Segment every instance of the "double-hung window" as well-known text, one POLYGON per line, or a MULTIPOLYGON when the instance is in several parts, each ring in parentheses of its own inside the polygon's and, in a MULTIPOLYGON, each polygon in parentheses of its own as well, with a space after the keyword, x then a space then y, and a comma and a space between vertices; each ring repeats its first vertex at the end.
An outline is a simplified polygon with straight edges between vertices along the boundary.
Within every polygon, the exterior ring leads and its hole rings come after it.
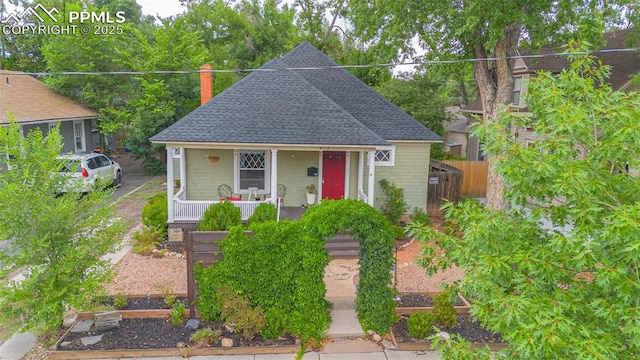
POLYGON ((521 76, 515 76, 514 79, 512 97, 512 101, 513 105, 518 106, 520 105, 521 98, 522 86, 523 77, 521 76))
POLYGON ((270 174, 269 170, 270 162, 269 152, 262 150, 237 150, 234 152, 235 164, 235 182, 236 192, 241 193, 247 193, 249 188, 257 188, 258 193, 268 193, 270 189, 270 174))

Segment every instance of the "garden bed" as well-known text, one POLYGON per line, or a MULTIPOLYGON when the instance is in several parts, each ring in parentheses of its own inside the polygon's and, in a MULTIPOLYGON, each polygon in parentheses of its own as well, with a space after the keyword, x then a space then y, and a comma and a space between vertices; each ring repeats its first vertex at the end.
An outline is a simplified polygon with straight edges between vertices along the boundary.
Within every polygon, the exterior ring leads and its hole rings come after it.
POLYGON ((111 313, 122 318, 117 328, 101 331, 97 330, 94 323, 84 329, 79 326, 81 322, 91 322, 96 316, 92 313, 79 313, 76 323, 63 334, 49 354, 49 359, 99 359, 104 358, 139 357, 188 356, 266 354, 297 353, 300 349, 300 340, 292 336, 284 336, 274 340, 264 339, 259 335, 249 339, 238 333, 229 331, 222 322, 199 322, 197 329, 209 328, 218 331, 219 335, 209 344, 203 345, 191 341, 191 336, 197 330, 186 326, 186 321, 181 325, 173 326, 170 319, 171 309, 165 304, 164 298, 136 298, 128 299, 126 307, 111 313), (232 340, 232 346, 222 346, 222 339, 232 340), (153 308, 141 308, 143 304, 153 308))
POLYGON ((230 333, 221 323, 215 322, 200 323, 199 329, 208 327, 219 330, 221 334, 214 342, 206 346, 201 347, 190 340, 191 335, 197 330, 189 329, 183 325, 173 326, 168 318, 123 318, 118 328, 104 331, 97 331, 93 328, 85 332, 74 332, 68 331, 57 343, 54 350, 49 353, 49 359, 90 359, 132 357, 144 357, 198 355, 230 355, 296 353, 300 348, 299 341, 295 337, 287 336, 274 340, 265 340, 258 335, 252 339, 248 339, 237 333, 230 333), (222 347, 222 338, 233 340, 233 347, 222 347), (99 341, 94 344, 87 344, 95 341, 99 336, 99 341))
MULTIPOLYGON (((474 347, 483 347, 487 344, 493 350, 497 350, 506 347, 500 335, 491 332, 483 328, 476 322, 472 319, 470 314, 466 313, 458 314, 456 324, 452 327, 441 327, 440 330, 451 335, 456 334, 468 341, 472 343, 474 347)), ((409 334, 407 327, 407 316, 402 316, 400 320, 393 324, 390 330, 392 339, 397 350, 402 351, 423 351, 432 350, 430 340, 416 338, 409 334)))
MULTIPOLYGON (((420 311, 433 312, 434 298, 437 293, 429 292, 406 292, 404 293, 400 293, 396 302, 397 304, 395 312, 400 315, 408 315, 420 311)), ((454 305, 457 313, 460 314, 469 312, 471 307, 469 302, 460 294, 456 299, 454 305)))

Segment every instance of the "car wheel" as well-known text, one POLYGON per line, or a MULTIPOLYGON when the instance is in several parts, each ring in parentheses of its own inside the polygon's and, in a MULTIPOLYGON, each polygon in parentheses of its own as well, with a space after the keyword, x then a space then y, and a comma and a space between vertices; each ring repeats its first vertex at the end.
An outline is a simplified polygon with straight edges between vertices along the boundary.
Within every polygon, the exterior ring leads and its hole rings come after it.
POLYGON ((116 175, 116 177, 113 184, 114 187, 120 187, 122 183, 122 176, 120 171, 118 171, 116 175))

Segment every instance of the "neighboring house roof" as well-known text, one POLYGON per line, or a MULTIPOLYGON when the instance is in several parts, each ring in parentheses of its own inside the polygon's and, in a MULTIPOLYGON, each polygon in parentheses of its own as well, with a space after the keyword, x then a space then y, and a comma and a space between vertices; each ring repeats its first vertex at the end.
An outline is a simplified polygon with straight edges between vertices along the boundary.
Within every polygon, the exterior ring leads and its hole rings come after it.
POLYGON ((5 124, 9 122, 9 112, 15 117, 15 121, 19 123, 31 123, 92 118, 99 117, 97 112, 81 105, 68 98, 58 94, 41 82, 33 77, 17 71, 0 70, 0 124, 5 124))
MULTIPOLYGON (((610 75, 607 81, 615 91, 625 88, 630 90, 636 88, 629 83, 632 76, 640 73, 640 54, 636 51, 625 51, 621 52, 596 52, 593 55, 603 62, 602 63, 611 67, 610 75)), ((555 73, 569 67, 570 63, 565 57, 550 56, 539 58, 522 58, 526 68, 515 71, 516 75, 524 73, 534 73, 540 71, 547 71, 555 73)), ((628 34, 632 28, 607 33, 603 35, 606 45, 598 50, 622 49, 627 47, 625 43, 628 34)), ((480 97, 478 96, 473 103, 464 109, 465 112, 482 113, 482 106, 480 97)), ((558 52, 556 49, 549 46, 545 46, 537 53, 542 55, 547 54, 552 54, 558 52)), ((527 55, 531 53, 526 50, 520 50, 520 55, 527 55)))
POLYGON ((445 133, 450 132, 469 133, 469 119, 462 114, 462 109, 458 106, 451 107, 447 107, 446 110, 450 115, 450 120, 444 124, 444 129, 445 133))
POLYGON ((403 140, 441 142, 442 138, 428 129, 343 69, 292 69, 290 68, 329 67, 337 65, 306 41, 280 59, 273 59, 176 123, 151 138, 155 142, 253 143, 332 145, 366 145, 375 146, 388 145, 387 140, 403 140))

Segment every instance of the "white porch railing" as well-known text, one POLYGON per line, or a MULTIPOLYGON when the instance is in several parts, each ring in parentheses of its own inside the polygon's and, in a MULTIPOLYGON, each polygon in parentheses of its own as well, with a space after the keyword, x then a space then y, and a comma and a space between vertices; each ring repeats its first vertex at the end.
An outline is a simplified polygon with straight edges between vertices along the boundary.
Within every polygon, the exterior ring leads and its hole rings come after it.
MULTIPOLYGON (((183 200, 178 197, 174 197, 173 205, 174 207, 174 221, 180 221, 195 222, 199 221, 204 213, 212 204, 218 203, 221 201, 201 201, 183 200)), ((264 201, 232 201, 231 203, 240 209, 241 213, 241 219, 244 221, 248 220, 250 216, 254 213, 256 207, 264 201)))

